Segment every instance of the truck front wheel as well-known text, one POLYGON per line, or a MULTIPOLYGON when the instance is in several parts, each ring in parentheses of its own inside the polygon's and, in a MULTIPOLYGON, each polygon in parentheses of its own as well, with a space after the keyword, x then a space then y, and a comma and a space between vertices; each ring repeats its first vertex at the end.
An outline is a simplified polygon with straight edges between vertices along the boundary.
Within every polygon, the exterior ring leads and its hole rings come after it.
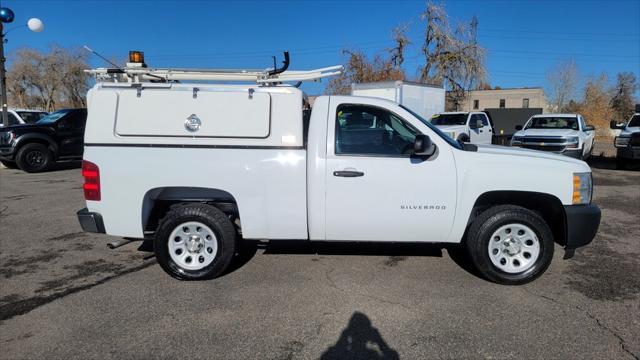
POLYGON ((551 231, 543 219, 535 213, 523 207, 508 205, 491 207, 482 213, 474 221, 469 229, 466 244, 468 253, 474 264, 481 274, 491 281, 502 284, 515 285, 528 283, 542 274, 548 267, 553 257, 554 243, 551 231))
POLYGON ((16 156, 16 163, 21 170, 31 173, 41 172, 47 170, 52 163, 53 157, 47 146, 39 143, 30 143, 21 147, 16 156))
POLYGON ((226 214, 213 206, 204 204, 178 204, 173 206, 160 222, 155 235, 154 246, 155 255, 158 262, 166 272, 177 279, 186 280, 195 280, 215 278, 223 273, 231 261, 235 252, 236 240, 236 230, 226 214))

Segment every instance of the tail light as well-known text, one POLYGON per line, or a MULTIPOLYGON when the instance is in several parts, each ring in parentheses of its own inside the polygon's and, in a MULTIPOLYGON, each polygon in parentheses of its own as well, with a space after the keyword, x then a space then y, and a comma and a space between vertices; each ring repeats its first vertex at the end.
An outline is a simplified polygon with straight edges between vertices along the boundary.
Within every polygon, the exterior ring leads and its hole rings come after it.
POLYGON ((84 196, 86 200, 99 201, 101 200, 100 181, 99 167, 95 164, 89 161, 83 160, 82 165, 82 175, 84 178, 83 191, 84 189, 84 196))

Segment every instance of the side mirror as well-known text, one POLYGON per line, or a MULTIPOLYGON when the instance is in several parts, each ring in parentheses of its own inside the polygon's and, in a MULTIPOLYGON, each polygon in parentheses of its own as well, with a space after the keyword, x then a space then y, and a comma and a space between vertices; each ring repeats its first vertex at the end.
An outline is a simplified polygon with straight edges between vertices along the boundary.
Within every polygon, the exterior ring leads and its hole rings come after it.
POLYGON ((584 131, 591 131, 595 130, 595 127, 591 125, 586 125, 584 129, 584 131))
POLYGON ((421 135, 416 135, 414 142, 414 148, 413 155, 418 156, 424 157, 426 158, 431 156, 435 153, 436 147, 433 143, 429 136, 420 134, 421 135))
POLYGON ((623 122, 621 123, 616 122, 618 121, 612 120, 610 122, 610 128, 613 129, 621 129, 625 128, 626 124, 626 123, 623 122))
POLYGON ((515 128, 515 130, 521 130, 523 129, 523 125, 516 125, 515 128))

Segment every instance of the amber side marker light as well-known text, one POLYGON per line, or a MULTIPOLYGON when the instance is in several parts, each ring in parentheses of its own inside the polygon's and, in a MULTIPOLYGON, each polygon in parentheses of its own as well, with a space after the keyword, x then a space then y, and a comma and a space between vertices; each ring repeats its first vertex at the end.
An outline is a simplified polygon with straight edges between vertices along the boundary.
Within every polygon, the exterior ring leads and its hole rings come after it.
POLYGON ((573 173, 573 183, 572 204, 576 205, 587 204, 591 203, 592 193, 592 180, 591 173, 573 173))
POLYGON ((144 64, 144 53, 140 51, 129 51, 129 62, 132 63, 139 63, 144 64))

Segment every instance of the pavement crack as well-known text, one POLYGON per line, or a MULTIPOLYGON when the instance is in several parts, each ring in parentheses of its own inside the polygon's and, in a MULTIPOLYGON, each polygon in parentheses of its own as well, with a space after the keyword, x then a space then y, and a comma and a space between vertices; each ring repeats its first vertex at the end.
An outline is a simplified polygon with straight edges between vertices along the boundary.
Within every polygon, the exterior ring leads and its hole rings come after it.
POLYGON ((609 333, 616 338, 619 343, 622 350, 630 355, 634 360, 640 360, 639 356, 627 348, 624 338, 615 331, 603 323, 601 321, 599 318, 592 314, 586 309, 583 308, 578 305, 573 305, 564 303, 553 298, 545 295, 535 293, 525 288, 521 288, 526 292, 534 296, 539 297, 557 304, 568 308, 575 309, 585 314, 589 319, 593 320, 598 327, 604 330, 609 333))
POLYGON ((380 302, 399 306, 407 310, 412 311, 412 309, 404 304, 399 302, 390 301, 383 298, 378 297, 363 293, 353 290, 349 290, 339 287, 331 277, 330 274, 335 269, 329 269, 325 271, 325 276, 328 282, 329 286, 337 290, 342 292, 355 294, 372 300, 380 302))
POLYGON ((151 262, 147 262, 137 266, 117 272, 111 275, 92 283, 74 287, 71 287, 64 290, 47 295, 39 295, 24 299, 14 301, 0 306, 0 321, 8 320, 16 316, 28 313, 35 309, 61 298, 86 290, 105 283, 124 275, 139 271, 157 263, 153 261, 151 262))

